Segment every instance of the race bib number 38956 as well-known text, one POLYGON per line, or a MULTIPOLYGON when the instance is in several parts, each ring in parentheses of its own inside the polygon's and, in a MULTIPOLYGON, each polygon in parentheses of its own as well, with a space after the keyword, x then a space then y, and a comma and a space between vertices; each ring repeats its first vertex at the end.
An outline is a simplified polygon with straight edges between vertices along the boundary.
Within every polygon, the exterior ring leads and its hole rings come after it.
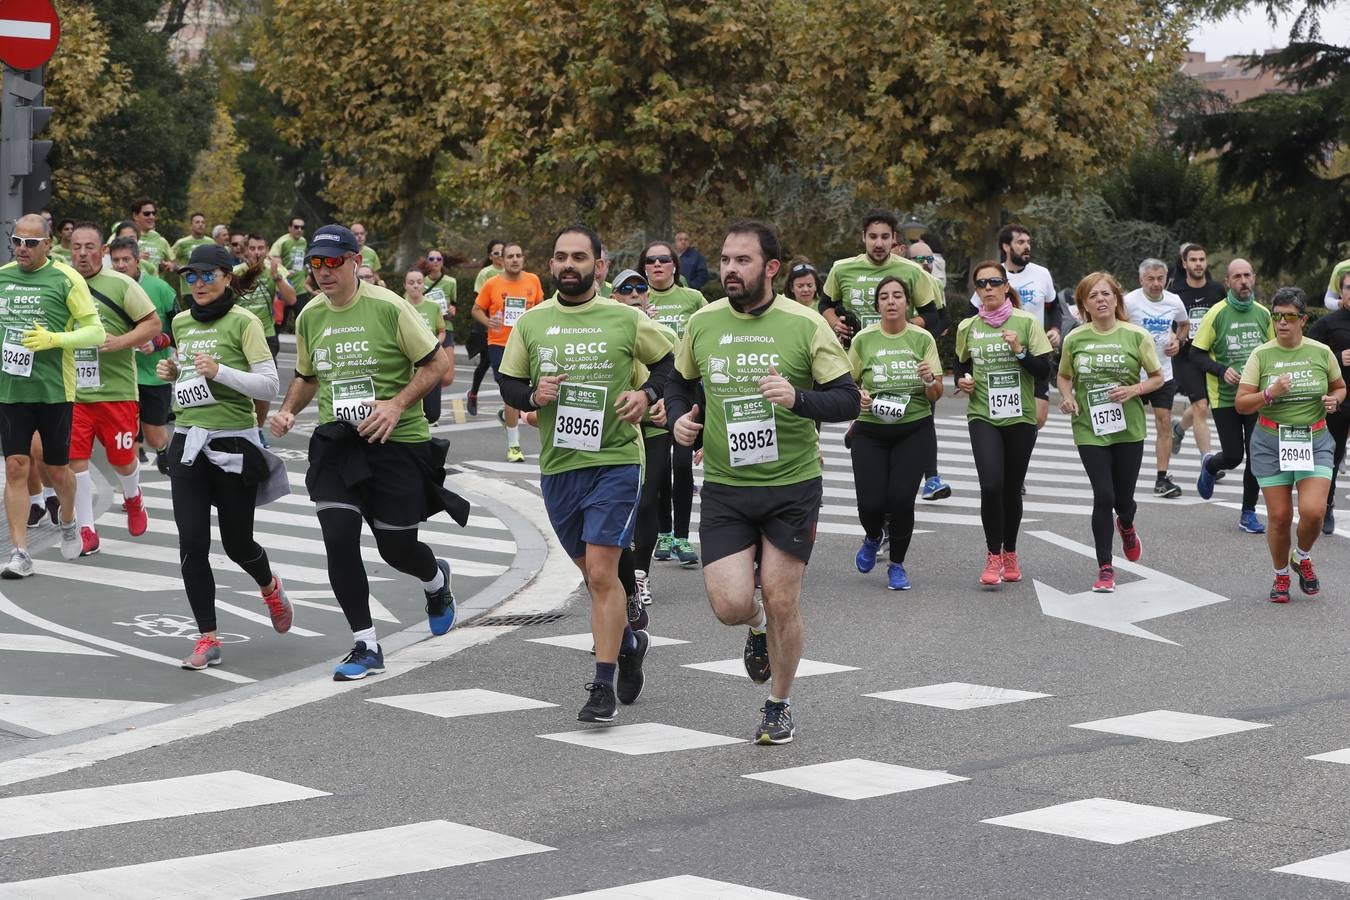
POLYGON ((555 447, 586 452, 599 452, 601 446, 608 387, 565 382, 559 385, 558 404, 554 427, 553 443, 555 447))

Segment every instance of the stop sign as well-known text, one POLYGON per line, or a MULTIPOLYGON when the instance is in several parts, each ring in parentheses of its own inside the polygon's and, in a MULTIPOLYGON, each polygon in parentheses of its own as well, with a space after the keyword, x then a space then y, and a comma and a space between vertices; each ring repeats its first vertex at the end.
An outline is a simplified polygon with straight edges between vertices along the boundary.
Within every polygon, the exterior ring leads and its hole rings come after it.
POLYGON ((50 0, 0 0, 0 60, 15 69, 24 70, 38 68, 50 60, 57 46, 60 34, 59 22, 50 0))

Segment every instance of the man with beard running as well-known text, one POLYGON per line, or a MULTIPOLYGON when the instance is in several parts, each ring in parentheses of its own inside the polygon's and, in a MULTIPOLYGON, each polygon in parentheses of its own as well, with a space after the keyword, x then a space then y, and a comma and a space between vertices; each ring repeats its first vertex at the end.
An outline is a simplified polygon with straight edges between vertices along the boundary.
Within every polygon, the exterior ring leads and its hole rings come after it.
MULTIPOLYGON (((730 226, 721 251, 720 274, 727 296, 690 316, 665 405, 677 441, 688 447, 703 433, 705 473, 700 528, 705 584, 714 613, 724 624, 749 627, 743 656, 747 673, 757 685, 773 680, 754 739, 761 744, 788 744, 795 732, 789 701, 804 638, 800 609, 801 580, 813 546, 822 491, 822 473, 815 422, 846 422, 859 415, 860 395, 849 362, 830 326, 819 316, 772 290, 782 254, 775 234, 761 222, 743 221, 730 226), (764 604, 755 600, 755 562, 758 554, 764 604), (706 415, 694 401, 699 380, 706 391, 706 415)), ((888 233, 882 263, 890 257, 888 233)))
POLYGON ((632 552, 628 549, 633 538, 642 483, 642 440, 639 422, 661 396, 673 364, 672 343, 642 311, 597 294, 606 273, 599 236, 584 225, 567 226, 555 236, 550 267, 559 292, 523 314, 511 332, 498 369, 500 390, 505 403, 526 412, 535 411, 541 438, 541 486, 548 515, 563 548, 582 572, 591 597, 591 620, 595 651, 595 675, 586 686, 589 696, 578 715, 578 721, 605 723, 615 719, 618 702, 633 704, 645 684, 642 665, 650 641, 640 623, 629 624, 628 599, 637 597, 632 552), (639 380, 643 365, 649 370, 645 382, 639 380))
POLYGON ((1208 419, 1210 410, 1204 369, 1192 351, 1190 343, 1209 309, 1226 297, 1224 286, 1212 278, 1208 270, 1206 250, 1201 244, 1190 243, 1183 246, 1181 254, 1184 276, 1174 279, 1170 288, 1181 300, 1187 310, 1190 326, 1188 338, 1174 362, 1178 386, 1187 396, 1189 404, 1179 421, 1172 424, 1173 452, 1178 452, 1187 431, 1193 428, 1197 448, 1203 456, 1211 451, 1211 436, 1208 419))

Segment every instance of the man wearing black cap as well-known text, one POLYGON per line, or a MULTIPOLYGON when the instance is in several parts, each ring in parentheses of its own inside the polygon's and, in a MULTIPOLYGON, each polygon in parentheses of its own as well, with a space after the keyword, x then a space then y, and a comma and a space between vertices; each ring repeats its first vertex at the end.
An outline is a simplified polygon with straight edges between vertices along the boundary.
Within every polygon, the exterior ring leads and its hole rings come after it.
POLYGON ((334 681, 356 680, 385 671, 383 656, 370 614, 368 582, 360 551, 361 519, 370 524, 381 557, 395 569, 418 578, 424 589, 430 630, 439 636, 453 627, 456 611, 449 566, 417 538, 418 523, 445 509, 461 524, 467 520, 467 504, 442 489, 446 442, 432 440, 420 403, 425 394, 438 387, 449 361, 412 306, 391 291, 357 279, 361 247, 349 228, 328 224, 314 233, 305 260, 321 289, 296 319, 296 376, 280 409, 271 419, 271 432, 280 438, 293 428, 296 414, 318 395, 321 422, 311 438, 306 483, 323 531, 331 585, 353 632, 356 645, 335 671, 334 681))

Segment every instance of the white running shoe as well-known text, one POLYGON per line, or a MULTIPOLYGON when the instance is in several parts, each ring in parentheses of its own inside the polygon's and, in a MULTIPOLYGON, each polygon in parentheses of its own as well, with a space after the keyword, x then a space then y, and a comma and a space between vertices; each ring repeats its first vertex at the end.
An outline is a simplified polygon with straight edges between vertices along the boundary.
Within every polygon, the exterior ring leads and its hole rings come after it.
POLYGON ((9 561, 0 570, 0 577, 7 579, 20 579, 34 575, 34 565, 30 556, 25 550, 15 548, 9 561))
POLYGON ((60 524, 61 540, 60 549, 62 557, 67 560, 77 560, 83 553, 83 541, 77 523, 73 521, 68 524, 60 524))

